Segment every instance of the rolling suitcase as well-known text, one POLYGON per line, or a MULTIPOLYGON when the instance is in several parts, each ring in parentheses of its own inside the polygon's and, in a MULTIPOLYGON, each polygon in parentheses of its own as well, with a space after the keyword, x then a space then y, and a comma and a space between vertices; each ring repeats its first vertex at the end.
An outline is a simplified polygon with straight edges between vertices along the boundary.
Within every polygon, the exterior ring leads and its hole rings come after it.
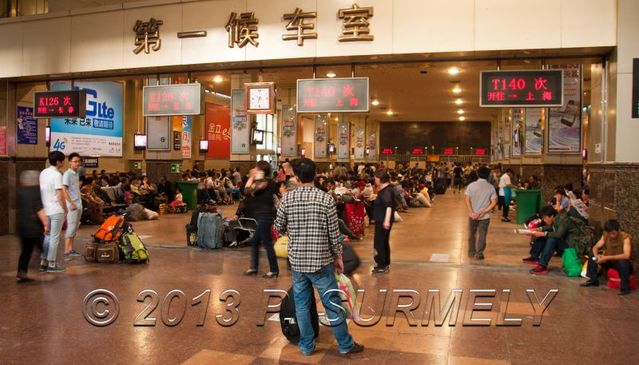
MULTIPOLYGON (((300 339, 300 330, 297 322, 295 304, 293 296, 293 289, 292 287, 287 291, 287 295, 282 301, 279 315, 282 332, 287 339, 293 344, 297 344, 300 339)), ((316 339, 319 335, 319 318, 317 310, 315 296, 311 295, 310 313, 312 326, 315 334, 316 339)))
POLYGON ((197 226, 197 246, 202 248, 213 249, 223 248, 223 242, 224 226, 221 215, 216 213, 203 212, 199 214, 197 226))

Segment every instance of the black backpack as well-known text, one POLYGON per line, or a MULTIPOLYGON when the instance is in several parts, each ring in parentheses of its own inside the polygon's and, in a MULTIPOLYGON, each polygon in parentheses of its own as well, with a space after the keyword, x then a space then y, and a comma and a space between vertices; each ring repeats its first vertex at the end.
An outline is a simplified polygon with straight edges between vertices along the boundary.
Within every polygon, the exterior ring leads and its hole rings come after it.
MULTIPOLYGON (((282 332, 287 339, 293 344, 298 344, 300 337, 300 330, 297 323, 295 305, 293 294, 293 288, 291 287, 286 294, 288 294, 282 301, 279 315, 282 332)), ((311 295, 310 313, 312 326, 315 334, 316 339, 319 335, 319 319, 316 304, 315 296, 311 295)))

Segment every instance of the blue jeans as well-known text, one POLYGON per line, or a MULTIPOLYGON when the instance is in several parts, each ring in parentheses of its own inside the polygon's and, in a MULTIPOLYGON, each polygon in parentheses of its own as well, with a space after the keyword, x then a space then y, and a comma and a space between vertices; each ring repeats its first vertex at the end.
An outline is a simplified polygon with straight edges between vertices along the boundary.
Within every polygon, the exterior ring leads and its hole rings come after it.
POLYGON ((560 239, 556 238, 548 238, 543 248, 542 252, 541 257, 538 262, 541 265, 547 267, 551 258, 556 250, 562 251, 569 247, 566 242, 560 239))
POLYGON ((257 226, 252 241, 251 269, 257 270, 259 262, 259 243, 261 242, 265 249, 269 263, 270 268, 270 272, 279 273, 277 258, 274 251, 273 240, 271 233, 271 228, 274 222, 270 219, 256 218, 257 226))
POLYGON ((329 264, 316 272, 312 273, 292 272, 294 301, 296 309, 296 316, 300 332, 299 348, 304 354, 309 354, 314 350, 315 346, 314 331, 311 322, 310 314, 311 296, 313 296, 313 286, 317 289, 328 319, 331 319, 334 324, 331 328, 337 340, 340 352, 347 352, 354 346, 354 342, 348 330, 347 323, 341 310, 335 308, 331 303, 341 303, 341 300, 337 292, 325 293, 330 289, 338 289, 334 271, 333 270, 333 265, 329 264))
POLYGON ((41 259, 47 259, 50 263, 56 261, 57 251, 60 241, 62 228, 64 224, 65 218, 65 213, 59 213, 48 216, 49 226, 49 234, 45 234, 43 245, 43 249, 41 255, 41 259))

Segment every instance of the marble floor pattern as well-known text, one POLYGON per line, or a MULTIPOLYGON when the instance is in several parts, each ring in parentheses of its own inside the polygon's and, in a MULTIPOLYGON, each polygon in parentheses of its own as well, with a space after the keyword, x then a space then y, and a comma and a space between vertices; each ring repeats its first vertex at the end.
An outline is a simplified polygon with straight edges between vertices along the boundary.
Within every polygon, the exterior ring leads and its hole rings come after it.
MULTIPOLYGON (((397 314, 394 325, 388 326, 391 309, 387 304, 378 324, 363 328, 350 320, 349 327, 355 339, 367 347, 363 353, 341 358, 329 327, 322 327, 314 356, 305 357, 283 337, 277 319, 264 314, 263 289, 289 289, 291 279, 284 260, 280 260, 281 276, 273 281, 242 275, 249 262, 249 248, 203 251, 186 247, 184 226, 191 214, 166 215, 157 221, 132 223, 149 248, 152 261, 147 265, 89 264, 79 257, 68 263, 67 272, 60 274, 39 274, 33 260, 30 274, 35 282, 17 285, 14 279, 20 247, 15 236, 0 236, 0 294, 0 364, 80 364, 84 363, 103 364, 345 364, 370 363, 389 364, 407 361, 413 364, 556 364, 634 363, 637 358, 639 297, 636 292, 623 298, 607 287, 583 288, 578 285, 583 279, 567 278, 562 270, 560 257, 552 259, 550 275, 535 278, 528 274, 529 266, 520 264, 528 249, 527 237, 512 234, 514 223, 502 223, 497 215, 492 218, 485 261, 466 258, 467 222, 462 194, 437 196, 433 209, 413 209, 401 214, 404 221, 395 225, 391 234, 392 266, 389 275, 372 276, 372 228, 368 228, 364 240, 352 242, 363 263, 352 278, 355 287, 367 290, 362 311, 367 317, 376 306, 375 295, 379 289, 412 289, 421 294, 422 303, 411 315, 412 327, 404 314, 397 314), (428 289, 440 289, 442 305, 452 289, 463 289, 456 326, 450 326, 447 318, 443 326, 421 325, 428 289), (119 303, 117 320, 105 327, 92 326, 83 315, 83 301, 88 293, 96 289, 107 289, 117 296, 119 303), (472 318, 493 319, 490 327, 464 326, 470 289, 496 289, 497 299, 480 298, 476 302, 494 302, 492 311, 472 312, 472 318), (218 323, 216 315, 228 315, 219 296, 230 288, 240 293, 239 318, 233 326, 224 327, 218 323), (541 300, 550 289, 560 290, 543 316, 541 326, 533 326, 534 311, 526 294, 526 289, 534 289, 541 300), (506 316, 522 318, 520 327, 496 327, 501 289, 512 290, 506 316), (157 307, 146 319, 155 318, 155 325, 135 326, 146 306, 140 293, 145 290, 156 291, 157 307), (194 305, 194 299, 210 288, 210 299, 205 312, 204 302, 194 305), (185 313, 182 321, 173 326, 171 321, 182 309, 185 313), (180 289, 184 294, 171 300, 167 293, 180 289), (267 318, 264 326, 256 326, 260 318, 267 318)), ((86 226, 80 230, 76 248, 80 251, 96 227, 86 226)), ((232 215, 236 206, 221 207, 225 215, 232 215)), ((259 270, 266 271, 267 264, 263 253, 259 270)), ((409 298, 402 298, 399 303, 408 304, 409 298)))

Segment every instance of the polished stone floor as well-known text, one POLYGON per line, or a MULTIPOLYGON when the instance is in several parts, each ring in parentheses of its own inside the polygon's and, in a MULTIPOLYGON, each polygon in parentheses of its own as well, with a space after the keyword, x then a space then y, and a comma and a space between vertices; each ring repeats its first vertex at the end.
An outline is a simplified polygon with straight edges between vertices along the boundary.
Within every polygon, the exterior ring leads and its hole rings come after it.
MULTIPOLYGON (((249 248, 206 251, 186 248, 183 225, 190 219, 187 214, 162 216, 159 221, 134 223, 134 228, 149 247, 152 262, 147 265, 111 265, 89 264, 79 257, 67 264, 67 272, 59 274, 39 274, 34 267, 29 273, 36 282, 16 285, 14 279, 19 247, 17 237, 0 236, 0 294, 0 364, 135 364, 142 363, 165 364, 287 364, 396 363, 404 360, 416 364, 553 364, 638 363, 636 345, 639 341, 639 299, 637 293, 621 298, 612 288, 580 288, 581 279, 567 278, 563 273, 559 257, 552 260, 550 274, 541 278, 528 275, 529 266, 520 264, 528 249, 527 238, 510 234, 515 225, 492 218, 485 261, 466 258, 466 219, 462 196, 449 193, 437 198, 433 209, 412 209, 402 215, 404 221, 395 225, 391 234, 392 268, 389 274, 377 276, 370 275, 372 251, 372 229, 368 228, 366 238, 352 243, 362 259, 362 265, 352 278, 354 285, 367 291, 362 311, 365 317, 382 306, 374 301, 378 289, 389 290, 382 320, 373 327, 362 327, 353 322, 348 325, 356 340, 366 346, 365 352, 346 358, 340 357, 329 328, 322 326, 316 353, 306 358, 282 336, 277 318, 267 314, 264 327, 256 326, 259 319, 264 317, 263 289, 288 289, 292 281, 282 259, 280 277, 273 281, 240 275, 248 266, 249 248), (391 292, 395 289, 411 289, 421 294, 422 305, 412 313, 410 320, 421 325, 428 289, 440 289, 442 306, 452 289, 462 289, 461 304, 455 327, 451 326, 447 316, 443 326, 410 326, 404 314, 398 314, 394 326, 389 326, 391 292), (97 313, 107 308, 118 316, 109 326, 99 327, 89 324, 83 313, 85 295, 96 289, 107 289, 117 296, 120 306, 97 304, 97 313), (233 326, 224 327, 217 323, 216 315, 225 315, 225 303, 218 299, 229 288, 240 293, 239 318, 233 326), (496 289, 498 294, 492 311, 470 312, 470 289, 496 289), (540 301, 551 288, 560 291, 545 312, 540 326, 533 326, 535 313, 525 292, 533 288, 540 301), (520 327, 496 327, 502 288, 511 290, 506 317, 523 319, 520 327), (137 322, 146 320, 143 311, 151 299, 143 303, 139 293, 145 290, 156 291, 157 307, 146 319, 156 318, 154 326, 133 326, 137 322), (493 319, 490 327, 466 326, 471 317, 493 319), (204 311, 206 300, 199 304, 195 298, 207 290, 211 291, 208 310, 204 311), (164 298, 174 289, 184 292, 172 300, 164 298), (170 322, 183 311, 185 315, 180 323, 170 322)), ((79 251, 96 227, 82 227, 76 247, 79 251)), ((232 214, 234 206, 222 208, 226 215, 232 214)), ((266 262, 262 259, 260 271, 265 271, 266 262)), ((409 298, 403 298, 399 304, 409 304, 409 298)), ((485 297, 475 302, 490 302, 485 297)))

